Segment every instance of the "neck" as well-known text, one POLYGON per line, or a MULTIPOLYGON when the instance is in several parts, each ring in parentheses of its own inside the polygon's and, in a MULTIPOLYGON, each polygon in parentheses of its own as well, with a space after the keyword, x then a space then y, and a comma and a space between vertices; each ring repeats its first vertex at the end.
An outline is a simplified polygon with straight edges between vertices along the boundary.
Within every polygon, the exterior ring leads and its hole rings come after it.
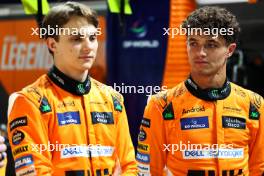
POLYGON ((213 101, 225 99, 227 97, 228 97, 231 91, 231 87, 230 83, 226 78, 224 74, 221 78, 213 77, 208 77, 208 78, 203 76, 202 79, 194 74, 191 74, 189 78, 185 81, 185 85, 189 92, 196 97, 207 101, 213 101), (196 80, 193 79, 193 75, 194 77, 196 80), (222 82, 223 80, 223 84, 222 82))
POLYGON ((68 70, 64 68, 59 66, 60 65, 55 65, 60 71, 72 79, 73 79, 80 82, 84 82, 86 79, 88 75, 88 70, 83 71, 73 70, 68 70))
POLYGON ((84 81, 81 82, 76 79, 74 79, 71 77, 67 75, 61 71, 55 66, 53 66, 47 74, 52 81, 53 82, 58 86, 63 89, 73 94, 78 95, 83 95, 89 93, 91 86, 91 82, 89 76, 87 75, 84 81))
POLYGON ((191 76, 194 81, 201 89, 214 88, 221 88, 224 84, 226 79, 226 75, 225 73, 221 74, 212 75, 208 76, 202 75, 202 76, 200 75, 191 73, 191 76))

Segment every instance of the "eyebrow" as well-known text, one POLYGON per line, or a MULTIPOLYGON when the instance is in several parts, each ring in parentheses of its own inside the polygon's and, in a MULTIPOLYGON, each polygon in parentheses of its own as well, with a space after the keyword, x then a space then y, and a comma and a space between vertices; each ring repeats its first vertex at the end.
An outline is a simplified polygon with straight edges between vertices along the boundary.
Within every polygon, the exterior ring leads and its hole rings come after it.
MULTIPOLYGON (((206 40, 206 42, 210 42, 218 44, 220 44, 220 42, 213 39, 210 39, 206 40)), ((196 41, 198 40, 194 38, 189 38, 188 40, 189 42, 196 41)))
POLYGON ((218 44, 221 43, 217 41, 212 39, 208 39, 210 40, 206 40, 206 42, 210 42, 218 44))
POLYGON ((84 36, 79 33, 76 35, 70 34, 70 37, 79 37, 84 36))
POLYGON ((194 38, 189 38, 187 41, 189 42, 196 41, 198 41, 194 38))

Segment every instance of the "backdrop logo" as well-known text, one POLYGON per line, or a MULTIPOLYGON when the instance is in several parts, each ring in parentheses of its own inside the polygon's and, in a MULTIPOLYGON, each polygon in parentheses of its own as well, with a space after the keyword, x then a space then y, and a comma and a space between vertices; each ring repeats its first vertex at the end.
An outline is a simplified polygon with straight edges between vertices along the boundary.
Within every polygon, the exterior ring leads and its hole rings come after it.
POLYGON ((131 32, 138 38, 142 38, 146 36, 147 34, 147 26, 142 20, 138 20, 133 23, 131 28, 130 29, 131 32))
MULTIPOLYGON (((160 44, 159 45, 159 40, 153 37, 154 36, 156 37, 159 34, 155 35, 147 35, 149 34, 149 29, 152 28, 155 20, 155 17, 153 16, 149 16, 149 17, 143 20, 144 19, 137 19, 134 21, 132 23, 129 27, 128 29, 130 33, 130 37, 123 41, 123 48, 127 49, 130 48, 137 48, 135 49, 143 48, 141 49, 150 48, 158 48, 160 44)), ((153 33, 153 31, 150 32, 153 33)))

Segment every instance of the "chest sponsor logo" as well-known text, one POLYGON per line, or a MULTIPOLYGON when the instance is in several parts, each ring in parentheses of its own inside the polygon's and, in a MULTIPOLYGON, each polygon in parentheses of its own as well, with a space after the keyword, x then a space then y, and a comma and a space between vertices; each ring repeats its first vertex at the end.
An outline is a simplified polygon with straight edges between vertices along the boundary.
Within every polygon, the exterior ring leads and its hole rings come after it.
POLYGON ((201 159, 218 158, 226 159, 239 158, 243 158, 244 156, 244 150, 243 148, 231 149, 224 149, 221 148, 217 149, 209 149, 211 150, 206 149, 188 150, 182 151, 183 158, 186 159, 201 159))
POLYGON ((64 102, 65 101, 58 103, 57 107, 60 108, 71 107, 75 107, 75 102, 73 101, 66 101, 64 102))
POLYGON ((10 123, 10 131, 11 131, 16 128, 20 126, 27 126, 27 117, 25 116, 21 117, 15 119, 11 122, 10 123))
POLYGON ((199 129, 204 128, 209 128, 208 116, 203 116, 205 117, 199 117, 185 118, 181 118, 180 120, 181 126, 181 130, 199 129))
POLYGON ((225 106, 222 108, 226 111, 233 113, 241 113, 242 109, 237 108, 235 107, 231 107, 225 106))
POLYGON ((19 158, 15 160, 15 168, 16 170, 22 167, 27 166, 33 164, 33 159, 32 155, 26 155, 28 156, 24 156, 19 158))
POLYGON ((246 119, 237 117, 225 116, 223 116, 222 119, 222 124, 223 128, 230 128, 241 129, 245 129, 246 127, 246 119))
POLYGON ((75 147, 71 147, 63 148, 61 152, 61 158, 65 158, 80 157, 90 157, 90 155, 89 148, 85 146, 73 146, 75 147))
POLYGON ((82 123, 80 121, 80 115, 78 111, 73 111, 75 112, 71 112, 57 113, 57 114, 59 125, 60 126, 72 124, 78 124, 82 123))
POLYGON ((144 118, 143 118, 141 122, 142 126, 150 128, 150 119, 144 118))
POLYGON ((90 147, 89 148, 89 149, 91 153, 91 157, 98 157, 103 156, 108 157, 112 156, 114 151, 114 147, 110 146, 102 146, 98 145, 94 145, 90 147))
POLYGON ((109 102, 106 101, 102 102, 93 101, 90 101, 90 104, 93 105, 105 105, 109 102))
POLYGON ((112 156, 114 149, 112 146, 106 146, 96 145, 92 145, 90 146, 75 146, 63 148, 61 151, 61 158, 66 158, 83 157, 100 157, 98 156, 108 157, 112 156))
POLYGON ((144 144, 139 142, 137 148, 137 150, 141 152, 146 153, 147 152, 148 154, 150 150, 150 146, 148 144, 144 144))
POLYGON ((102 124, 114 124, 114 121, 112 112, 91 112, 92 119, 92 123, 95 124, 101 123, 102 124))
POLYGON ((142 154, 144 153, 137 152, 136 159, 140 162, 145 163, 149 163, 150 161, 150 155, 148 154, 142 154))
POLYGON ((143 128, 141 128, 138 136, 138 140, 140 141, 144 141, 147 137, 147 135, 143 128))
POLYGON ((25 137, 24 133, 22 131, 16 130, 13 134, 12 139, 12 143, 15 145, 17 145, 21 143, 21 142, 25 137))
POLYGON ((183 115, 184 114, 198 112, 205 111, 205 110, 204 106, 196 106, 198 107, 193 107, 190 109, 183 109, 182 114, 183 115))
POLYGON ((18 147, 13 150, 13 156, 15 156, 25 152, 28 152, 29 150, 29 145, 26 145, 18 147))

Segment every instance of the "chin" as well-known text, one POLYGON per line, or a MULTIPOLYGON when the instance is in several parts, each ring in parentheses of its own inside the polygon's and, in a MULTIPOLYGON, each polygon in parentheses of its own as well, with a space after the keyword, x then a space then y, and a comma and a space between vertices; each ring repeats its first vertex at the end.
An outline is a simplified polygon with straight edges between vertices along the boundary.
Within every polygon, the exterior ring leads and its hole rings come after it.
POLYGON ((193 70, 192 73, 202 76, 207 76, 212 75, 212 72, 208 70, 202 69, 198 69, 200 70, 193 70))
POLYGON ((83 64, 82 67, 84 70, 88 70, 92 68, 92 64, 90 63, 86 63, 88 64, 83 64))

